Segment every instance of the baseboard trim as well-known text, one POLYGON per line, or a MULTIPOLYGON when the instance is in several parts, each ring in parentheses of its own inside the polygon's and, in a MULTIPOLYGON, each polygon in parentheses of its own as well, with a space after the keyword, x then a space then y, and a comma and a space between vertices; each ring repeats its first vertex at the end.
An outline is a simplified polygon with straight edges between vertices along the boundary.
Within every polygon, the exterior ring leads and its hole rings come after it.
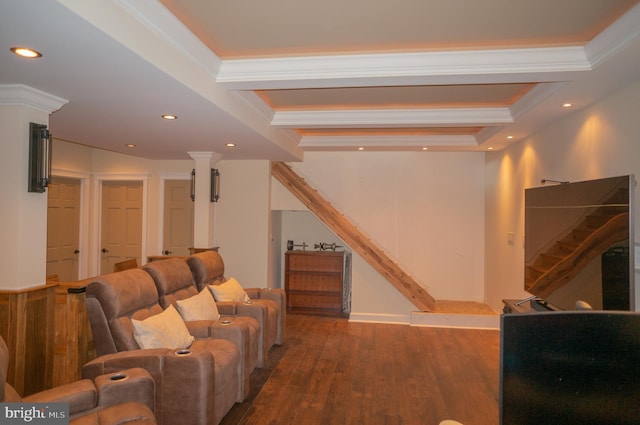
POLYGON ((472 329, 495 330, 500 330, 500 315, 466 314, 453 314, 439 313, 421 312, 417 311, 410 314, 410 326, 439 327, 472 329))
POLYGON ((397 324, 410 325, 410 315, 379 314, 365 313, 355 313, 351 312, 349 318, 349 322, 363 322, 376 323, 397 324))

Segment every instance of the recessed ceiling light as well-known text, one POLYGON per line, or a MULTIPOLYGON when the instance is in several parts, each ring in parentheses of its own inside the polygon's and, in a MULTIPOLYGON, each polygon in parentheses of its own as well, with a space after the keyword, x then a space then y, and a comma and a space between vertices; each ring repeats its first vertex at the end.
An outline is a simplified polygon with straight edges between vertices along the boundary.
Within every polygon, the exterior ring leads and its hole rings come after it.
POLYGON ((166 120, 176 120, 178 117, 176 115, 168 114, 163 114, 161 117, 166 120))
POLYGON ((568 108, 573 106, 573 104, 571 103, 565 103, 561 106, 563 106, 563 108, 568 108))
POLYGON ((364 149, 364 147, 358 147, 359 152, 360 151, 363 151, 364 149))
POLYGON ((420 149, 424 151, 428 150, 428 147, 423 147, 420 149))
POLYGON ((235 147, 236 145, 236 144, 232 142, 225 143, 225 146, 228 147, 235 147))
POLYGON ((494 150, 494 148, 492 147, 488 147, 488 150, 494 150))
POLYGON ((514 136, 510 136, 512 135, 508 136, 507 135, 507 139, 513 139, 514 136))
POLYGON ((29 58, 38 58, 43 57, 41 53, 35 50, 29 48, 23 47, 13 47, 9 49, 13 52, 13 53, 22 57, 29 58))
POLYGON ((135 144, 129 143, 125 145, 128 148, 135 148, 136 146, 135 144))

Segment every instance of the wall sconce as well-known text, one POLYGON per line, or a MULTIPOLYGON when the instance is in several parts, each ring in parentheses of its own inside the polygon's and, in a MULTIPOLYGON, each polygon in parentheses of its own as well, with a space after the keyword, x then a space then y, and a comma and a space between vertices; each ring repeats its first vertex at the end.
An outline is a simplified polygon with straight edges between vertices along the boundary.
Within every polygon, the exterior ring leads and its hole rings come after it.
POLYGON ((219 198, 220 192, 220 174, 218 170, 213 168, 211 170, 211 197, 210 201, 213 202, 217 202, 219 198))
POLYGON ((51 150, 52 146, 51 139, 51 135, 46 125, 30 123, 29 167, 28 182, 28 192, 44 193, 51 180, 51 150))
MULTIPOLYGON (((218 170, 211 168, 211 177, 210 185, 211 190, 210 199, 211 202, 217 202, 219 198, 220 188, 220 174, 218 170)), ((193 168, 191 173, 190 190, 190 196, 193 202, 195 200, 195 194, 196 172, 193 168)))
POLYGON ((190 181, 190 196, 193 202, 194 200, 195 202, 195 185, 196 173, 195 169, 192 169, 190 181))

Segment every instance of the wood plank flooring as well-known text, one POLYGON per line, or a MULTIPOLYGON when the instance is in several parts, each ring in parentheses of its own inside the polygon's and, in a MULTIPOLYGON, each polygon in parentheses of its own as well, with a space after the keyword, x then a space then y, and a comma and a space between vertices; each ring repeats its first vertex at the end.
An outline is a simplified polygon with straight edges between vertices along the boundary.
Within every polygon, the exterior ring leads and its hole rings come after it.
POLYGON ((466 425, 498 425, 499 377, 499 331, 417 327, 388 324, 350 323, 345 319, 291 314, 287 318, 287 339, 284 345, 272 348, 268 365, 252 373, 252 389, 247 401, 235 405, 222 421, 222 425, 302 424, 307 425, 411 425, 415 424, 434 425, 445 419, 454 419, 466 425))

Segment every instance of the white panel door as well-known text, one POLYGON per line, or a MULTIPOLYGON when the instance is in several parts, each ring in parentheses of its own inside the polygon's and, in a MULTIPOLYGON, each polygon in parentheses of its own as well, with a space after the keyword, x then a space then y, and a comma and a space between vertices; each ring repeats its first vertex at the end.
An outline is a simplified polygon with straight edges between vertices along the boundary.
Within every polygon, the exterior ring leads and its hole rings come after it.
POLYGON ((102 186, 101 243, 101 274, 114 272, 114 263, 134 258, 141 264, 142 244, 142 214, 143 204, 142 200, 143 186, 141 181, 103 181, 102 186))
POLYGON ((70 178, 54 177, 47 189, 48 198, 47 221, 47 257, 46 276, 57 275, 60 281, 74 281, 78 279, 79 229, 80 205, 80 180, 70 178))
POLYGON ((164 190, 164 216, 163 239, 163 255, 185 256, 189 255, 189 248, 193 246, 194 204, 190 196, 190 180, 166 180, 164 190))

